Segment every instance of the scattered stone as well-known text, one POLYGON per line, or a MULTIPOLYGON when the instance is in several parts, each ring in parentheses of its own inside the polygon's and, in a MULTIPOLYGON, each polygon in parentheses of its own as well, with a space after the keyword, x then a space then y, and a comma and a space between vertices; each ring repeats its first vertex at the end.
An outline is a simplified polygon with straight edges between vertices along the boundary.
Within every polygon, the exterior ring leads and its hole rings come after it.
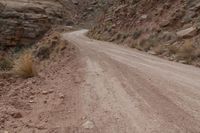
POLYGON ((22 114, 19 112, 14 112, 10 115, 14 118, 18 118, 16 119, 21 118, 22 118, 22 114))
POLYGON ((93 9, 94 8, 90 7, 86 9, 89 11, 93 11, 93 9))
POLYGON ((53 90, 49 90, 49 93, 53 93, 54 91, 53 90))
POLYGON ((68 111, 68 113, 71 113, 71 111, 68 111))
POLYGON ((94 128, 94 123, 91 121, 87 120, 82 126, 84 126, 82 127, 86 129, 90 129, 94 128))
POLYGON ((153 55, 157 55, 156 52, 152 51, 148 51, 149 54, 153 55))
POLYGON ((95 1, 94 1, 90 4, 95 5, 99 2, 95 1))
POLYGON ((80 3, 76 0, 72 0, 72 2, 74 5, 78 5, 80 3))
POLYGON ((88 117, 85 116, 80 119, 83 120, 84 120, 88 117))
POLYGON ((160 23, 161 28, 162 27, 166 27, 170 25, 170 21, 165 21, 167 20, 163 21, 160 23))
POLYGON ((43 95, 47 95, 48 93, 48 91, 43 91, 42 93, 43 95))
POLYGON ((174 61, 175 59, 174 55, 173 57, 172 55, 169 59, 170 61, 174 61))
POLYGON ((187 61, 185 60, 179 60, 178 62, 183 64, 187 64, 187 61))
POLYGON ((65 96, 61 93, 60 92, 59 96, 62 100, 64 97, 65 96))
POLYGON ((34 101, 32 100, 30 100, 29 103, 34 103, 34 101))

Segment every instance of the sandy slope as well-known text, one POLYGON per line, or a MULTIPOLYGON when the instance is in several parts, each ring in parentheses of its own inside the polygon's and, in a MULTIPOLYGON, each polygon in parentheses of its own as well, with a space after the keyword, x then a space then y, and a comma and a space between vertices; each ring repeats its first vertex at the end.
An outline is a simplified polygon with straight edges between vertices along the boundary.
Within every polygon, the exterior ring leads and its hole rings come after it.
POLYGON ((144 53, 114 45, 110 43, 91 40, 84 36, 86 30, 76 31, 77 32, 68 33, 64 35, 65 38, 79 47, 82 59, 85 63, 85 82, 82 83, 81 92, 81 103, 82 107, 80 111, 94 124, 91 132, 112 133, 161 133, 159 132, 166 133, 199 133, 200 131, 200 69, 193 67, 167 61, 144 53))

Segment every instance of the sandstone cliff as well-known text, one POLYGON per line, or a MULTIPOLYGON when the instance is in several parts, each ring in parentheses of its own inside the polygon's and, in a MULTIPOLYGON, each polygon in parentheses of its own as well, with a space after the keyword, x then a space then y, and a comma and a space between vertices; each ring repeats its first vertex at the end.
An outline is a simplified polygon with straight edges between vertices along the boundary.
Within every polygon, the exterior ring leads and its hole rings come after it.
POLYGON ((9 0, 3 1, 5 0, 0 0, 1 5, 0 8, 1 11, 0 16, 0 25, 1 23, 0 32, 0 42, 1 48, 6 46, 14 46, 18 45, 19 46, 33 44, 39 38, 49 29, 52 24, 59 24, 63 23, 63 19, 64 11, 63 7, 57 1, 53 0, 45 0, 39 1, 41 0, 31 1, 24 0, 18 1, 9 0))

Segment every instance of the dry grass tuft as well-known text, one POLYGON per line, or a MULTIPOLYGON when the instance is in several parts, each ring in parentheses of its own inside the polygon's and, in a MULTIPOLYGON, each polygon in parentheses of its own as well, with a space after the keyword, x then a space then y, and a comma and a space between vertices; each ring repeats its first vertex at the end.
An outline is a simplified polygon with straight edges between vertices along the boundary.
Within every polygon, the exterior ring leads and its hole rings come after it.
POLYGON ((180 60, 184 60, 188 63, 186 64, 192 64, 193 61, 194 63, 194 61, 199 59, 200 55, 200 49, 195 47, 195 45, 194 47, 191 41, 187 41, 183 44, 182 48, 181 46, 177 54, 177 59, 180 60))
POLYGON ((172 54, 176 54, 178 52, 178 48, 174 45, 172 45, 168 47, 169 52, 170 56, 172 54))
POLYGON ((192 60, 193 59, 195 55, 194 56, 195 47, 191 44, 193 43, 186 42, 188 43, 184 43, 184 45, 179 49, 178 53, 178 57, 179 59, 183 59, 192 60))
POLYGON ((157 46, 153 48, 153 51, 158 55, 160 55, 165 52, 165 47, 162 45, 157 45, 157 46))
POLYGON ((15 74, 19 76, 24 78, 28 78, 36 76, 37 74, 34 62, 34 59, 31 53, 32 52, 26 52, 22 53, 19 57, 14 63, 14 67, 13 69, 15 74))
POLYGON ((146 38, 142 39, 133 44, 132 47, 142 51, 148 52, 149 50, 157 45, 155 40, 153 39, 155 38, 144 39, 146 38))

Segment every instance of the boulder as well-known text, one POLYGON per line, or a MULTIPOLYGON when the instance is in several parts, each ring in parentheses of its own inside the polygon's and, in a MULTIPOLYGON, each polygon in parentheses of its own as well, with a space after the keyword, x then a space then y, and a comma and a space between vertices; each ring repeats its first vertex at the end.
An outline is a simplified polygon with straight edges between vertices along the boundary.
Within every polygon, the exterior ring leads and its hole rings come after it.
POLYGON ((197 33, 197 28, 195 27, 191 27, 183 30, 181 30, 177 32, 176 33, 179 38, 186 38, 195 36, 197 33))
POLYGON ((170 25, 170 21, 168 20, 164 20, 160 23, 160 27, 166 27, 170 25))
POLYGON ((72 0, 72 2, 74 5, 78 5, 80 3, 76 0, 72 0))

